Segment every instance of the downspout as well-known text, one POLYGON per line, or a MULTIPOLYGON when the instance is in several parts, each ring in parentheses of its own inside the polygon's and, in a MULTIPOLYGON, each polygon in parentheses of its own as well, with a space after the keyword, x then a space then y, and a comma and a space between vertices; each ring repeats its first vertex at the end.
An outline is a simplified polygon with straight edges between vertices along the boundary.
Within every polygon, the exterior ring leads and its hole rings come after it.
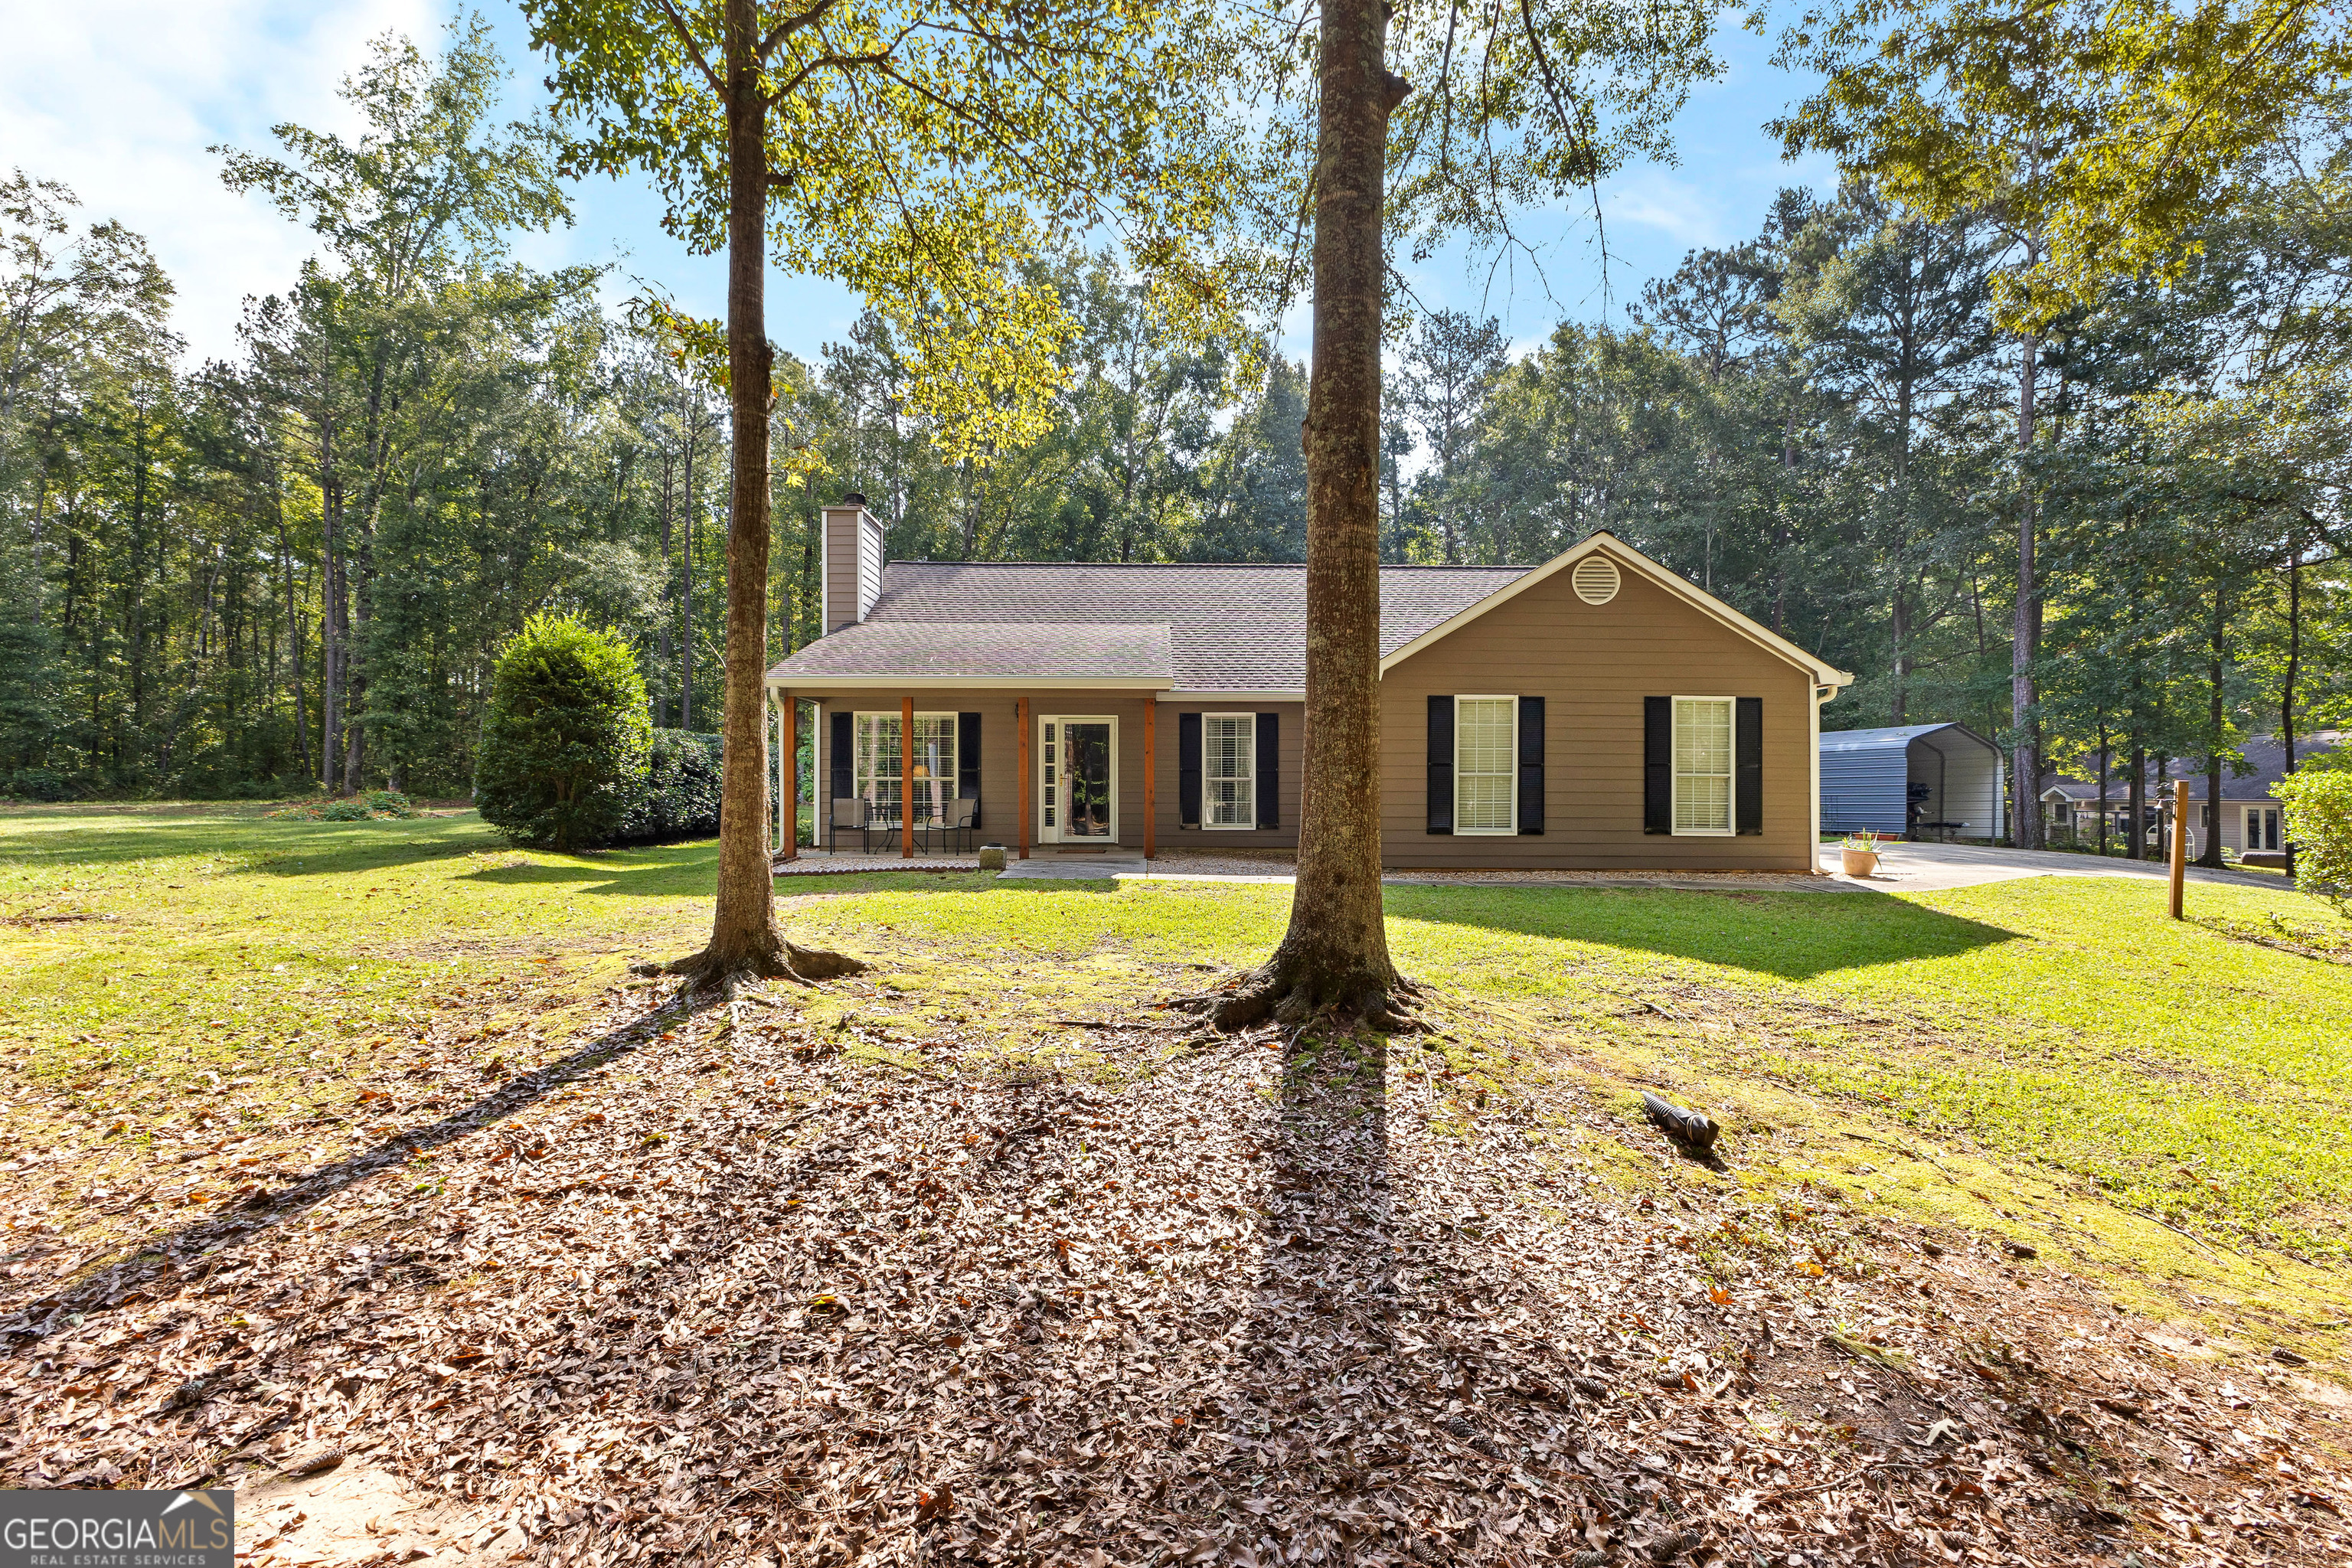
POLYGON ((1822 795, 1820 757, 1821 710, 1827 701, 1834 700, 1841 688, 1815 685, 1810 716, 1811 776, 1811 836, 1807 850, 1806 871, 1810 874, 1818 871, 1822 835, 1822 795))

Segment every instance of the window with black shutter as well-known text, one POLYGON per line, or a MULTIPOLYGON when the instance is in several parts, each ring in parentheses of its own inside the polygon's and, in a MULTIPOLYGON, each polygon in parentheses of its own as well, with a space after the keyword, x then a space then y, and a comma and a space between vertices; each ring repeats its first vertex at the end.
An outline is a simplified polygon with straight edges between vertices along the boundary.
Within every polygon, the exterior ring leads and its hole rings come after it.
POLYGON ((1517 832, 1522 836, 1541 836, 1545 829, 1545 699, 1538 696, 1520 696, 1517 700, 1517 832))
POLYGON ((1178 716, 1179 807, 1180 827, 1197 828, 1201 826, 1202 793, 1202 715, 1188 711, 1178 716))
MULTIPOLYGON (((981 713, 962 712, 958 715, 957 741, 958 794, 960 798, 980 801, 982 793, 981 775, 981 713)), ((982 827, 982 806, 975 806, 971 827, 982 827)))
POLYGON ((1263 830, 1280 826, 1280 728, 1278 712, 1260 712, 1255 715, 1256 826, 1263 830))
POLYGON ((1451 836, 1454 831, 1454 699, 1449 695, 1433 695, 1427 698, 1427 831, 1432 835, 1451 836))

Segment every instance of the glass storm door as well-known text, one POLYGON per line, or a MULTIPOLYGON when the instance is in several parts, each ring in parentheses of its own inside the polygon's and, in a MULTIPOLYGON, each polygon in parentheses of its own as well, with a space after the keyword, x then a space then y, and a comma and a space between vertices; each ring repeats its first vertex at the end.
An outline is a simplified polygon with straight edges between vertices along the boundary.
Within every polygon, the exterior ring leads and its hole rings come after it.
POLYGON ((1055 717, 1041 721, 1041 839, 1045 842, 1115 841, 1117 833, 1115 800, 1115 720, 1055 717))

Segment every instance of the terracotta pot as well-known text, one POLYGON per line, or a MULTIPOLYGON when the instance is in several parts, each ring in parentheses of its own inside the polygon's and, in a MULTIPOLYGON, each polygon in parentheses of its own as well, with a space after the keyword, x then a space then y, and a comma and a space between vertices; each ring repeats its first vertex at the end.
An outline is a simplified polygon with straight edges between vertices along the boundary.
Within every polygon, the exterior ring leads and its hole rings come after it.
POLYGON ((1874 873, 1879 858, 1876 851, 1850 849, 1842 850, 1843 871, 1846 876, 1853 878, 1868 878, 1874 873))

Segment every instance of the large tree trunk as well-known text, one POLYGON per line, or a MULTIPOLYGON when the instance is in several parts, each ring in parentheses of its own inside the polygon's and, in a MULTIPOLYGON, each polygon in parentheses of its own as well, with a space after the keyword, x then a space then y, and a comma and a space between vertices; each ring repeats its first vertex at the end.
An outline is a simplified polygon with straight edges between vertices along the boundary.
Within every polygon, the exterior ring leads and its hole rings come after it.
POLYGON ((2013 626, 2012 696, 2012 764, 2016 795, 2021 806, 2013 825, 2013 843, 2020 848, 2045 848, 2042 816, 2038 802, 2040 765, 2039 722, 2035 710, 2035 666, 2042 619, 2037 558, 2037 510, 2030 466, 2035 432, 2035 394, 2039 337, 2029 332, 2022 340, 2018 398, 2017 434, 2020 462, 2020 501, 2018 543, 2018 586, 2013 626))
POLYGON ((1220 1026, 1244 1026, 1270 1014, 1291 1022, 1326 1006, 1348 1009, 1378 1026, 1395 1022, 1391 998, 1400 984, 1387 950, 1381 906, 1379 798, 1379 513, 1381 313, 1386 263, 1382 231, 1386 140, 1390 116, 1408 89, 1383 64, 1386 11, 1381 0, 1325 0, 1322 14, 1313 277, 1313 348, 1305 443, 1307 490, 1306 712, 1297 873, 1288 932, 1266 963, 1214 1008, 1220 1026))
POLYGON ((2227 625, 2227 583, 2216 587, 2214 620, 2209 648, 2209 730, 2210 737, 2206 776, 2207 795, 2203 837, 2197 864, 2212 868, 2222 868, 2222 784, 2224 763, 2221 749, 2226 731, 2226 696, 2224 683, 2228 662, 2227 625))
POLYGON ((764 151, 765 103, 760 90, 756 0, 725 0, 730 205, 729 250, 729 362, 733 443, 732 506, 729 531, 720 843, 713 930, 707 948, 672 966, 679 972, 729 989, 740 977, 775 976, 811 981, 864 970, 864 964, 835 953, 801 949, 785 942, 775 921, 767 834, 768 777, 763 687, 772 500, 769 442, 772 351, 764 331, 765 226, 769 180, 764 151))
MULTIPOLYGON (((2291 540, 2287 580, 2288 602, 2288 647, 2280 704, 2280 731, 2284 752, 2284 773, 2290 777, 2298 770, 2294 715, 2300 664, 2300 601, 2299 580, 2301 541, 2299 531, 2291 540)), ((2283 839, 2287 876, 2294 876, 2294 845, 2292 839, 2283 839)))

